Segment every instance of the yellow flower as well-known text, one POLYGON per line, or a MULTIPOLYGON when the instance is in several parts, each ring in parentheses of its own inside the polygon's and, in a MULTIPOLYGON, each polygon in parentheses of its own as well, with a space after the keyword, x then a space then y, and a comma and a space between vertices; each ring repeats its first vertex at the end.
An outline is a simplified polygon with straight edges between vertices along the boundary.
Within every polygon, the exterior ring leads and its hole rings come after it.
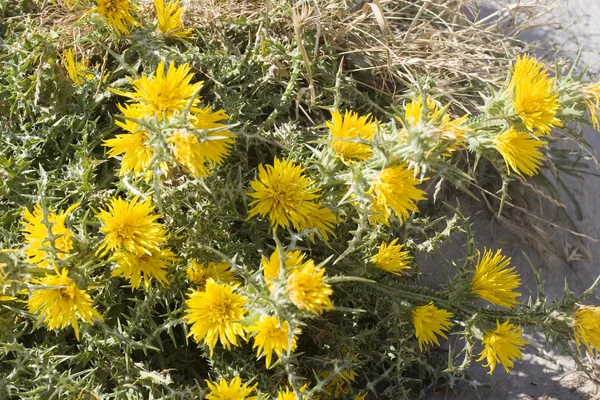
MULTIPOLYGON (((181 166, 196 178, 202 178, 210 175, 211 169, 218 165, 222 165, 224 160, 228 155, 234 142, 234 136, 228 130, 207 133, 205 137, 190 131, 184 129, 176 130, 168 140, 172 146, 172 152, 175 159, 181 166)), ((192 118, 191 121, 195 128, 201 130, 219 128, 226 125, 219 122, 230 117, 222 110, 213 113, 210 106, 203 109, 197 109, 192 118)))
POLYGON ((365 393, 359 393, 356 397, 355 395, 354 400, 365 400, 367 395, 367 392, 363 392, 365 393))
POLYGON ((130 281, 132 287, 132 291, 140 286, 142 276, 146 286, 149 285, 150 279, 154 278, 162 285, 168 284, 167 274, 166 270, 172 262, 176 261, 175 254, 169 249, 163 249, 158 251, 152 251, 151 254, 133 254, 126 251, 116 251, 112 257, 112 261, 119 266, 112 272, 111 277, 121 276, 130 281))
POLYGON ((61 60, 63 65, 67 72, 70 78, 76 86, 82 85, 84 80, 89 80, 95 76, 87 71, 88 67, 87 61, 83 59, 78 62, 75 61, 74 53, 72 49, 67 49, 69 50, 65 50, 61 56, 61 60))
MULTIPOLYGON (((190 82, 193 76, 190 65, 186 63, 176 68, 172 61, 165 75, 165 61, 162 59, 157 68, 155 75, 151 77, 143 76, 133 82, 133 92, 125 92, 114 89, 110 89, 115 93, 130 98, 139 103, 144 109, 148 117, 155 116, 162 118, 164 114, 168 119, 175 113, 180 112, 185 109, 195 93, 199 90, 203 83, 202 81, 192 84, 190 82)), ((196 106, 199 102, 198 96, 193 100, 193 105, 190 110, 193 112, 200 111, 196 106)))
POLYGON ((284 390, 279 390, 277 393, 277 400, 299 400, 293 391, 291 391, 287 388, 284 390))
POLYGON ((509 369, 514 366, 514 360, 522 358, 522 351, 528 342, 522 339, 522 329, 513 325, 506 321, 502 324, 497 320, 497 328, 487 333, 482 342, 484 349, 480 354, 480 358, 476 361, 481 361, 485 359, 488 363, 483 366, 491 368, 488 374, 492 374, 498 362, 502 365, 507 373, 511 373, 509 369))
MULTIPOLYGON (((331 396, 336 399, 340 397, 350 395, 350 384, 355 381, 358 374, 353 368, 347 368, 342 370, 330 380, 324 388, 327 393, 331 396)), ((326 379, 330 376, 330 371, 324 371, 319 374, 321 378, 326 379)))
POLYGON ((515 291, 521 284, 519 276, 515 271, 515 267, 508 268, 510 264, 511 259, 502 255, 500 249, 494 254, 490 251, 485 250, 482 258, 479 252, 479 257, 475 272, 471 282, 472 291, 475 295, 496 305, 511 308, 519 302, 515 299, 522 294, 515 291))
POLYGON ((399 275, 402 270, 410 268, 408 264, 410 256, 408 251, 402 251, 402 244, 397 244, 398 239, 395 239, 387 245, 384 241, 380 246, 379 251, 372 259, 375 265, 380 269, 399 275))
POLYGON ((158 30, 169 38, 180 38, 185 39, 191 37, 191 29, 183 29, 182 20, 181 16, 184 11, 184 7, 179 8, 179 0, 169 2, 168 4, 165 4, 164 0, 154 0, 158 22, 158 30))
POLYGON ((453 314, 443 309, 440 309, 431 303, 427 305, 415 307, 412 313, 412 321, 415 328, 415 335, 419 344, 420 350, 423 351, 423 347, 429 346, 434 344, 439 345, 439 341, 436 334, 446 339, 448 338, 444 332, 450 328, 452 324, 449 319, 453 317, 453 314))
POLYGON ((250 204, 249 218, 258 214, 262 216, 269 215, 270 223, 275 231, 279 226, 286 228, 292 225, 297 230, 301 231, 308 228, 317 228, 323 233, 330 232, 335 219, 329 210, 322 207, 314 201, 319 200, 318 188, 308 188, 315 183, 303 174, 304 169, 290 161, 281 161, 275 157, 273 166, 267 165, 265 170, 264 165, 259 166, 258 178, 250 183, 255 192, 248 194, 255 199, 250 204))
POLYGON ((101 255, 105 255, 109 251, 125 250, 136 255, 150 255, 160 250, 161 245, 167 241, 167 235, 161 224, 155 221, 162 217, 157 214, 152 214, 154 207, 151 203, 151 199, 147 198, 140 203, 137 195, 130 203, 122 199, 112 198, 108 210, 102 210, 96 217, 102 221, 101 232, 105 233, 105 238, 99 247, 98 252, 102 251, 101 255))
POLYGON ((263 316, 254 325, 248 328, 248 331, 254 333, 254 344, 253 348, 257 348, 257 359, 265 355, 266 367, 269 368, 271 364, 273 352, 280 358, 283 351, 295 351, 297 338, 302 333, 299 328, 295 330, 293 335, 290 339, 290 333, 289 324, 286 320, 281 324, 276 316, 263 316))
POLYGON ((49 212, 46 216, 46 221, 51 227, 49 233, 47 225, 44 224, 44 214, 40 205, 36 204, 32 214, 26 207, 22 213, 23 221, 21 222, 23 226, 23 231, 27 245, 25 252, 29 262, 44 267, 49 266, 48 259, 48 254, 52 252, 54 256, 60 259, 64 259, 73 248, 72 236, 72 232, 64 226, 66 218, 80 203, 76 203, 63 212, 57 213, 49 212), (50 235, 55 236, 52 242, 48 239, 50 235), (57 251, 53 252, 52 246, 57 251))
POLYGON ((255 390, 257 384, 248 388, 248 383, 242 384, 241 377, 235 377, 228 383, 223 377, 217 382, 211 382, 207 380, 206 381, 210 391, 206 396, 206 400, 249 400, 256 399, 256 396, 247 397, 255 390))
POLYGON ((299 268, 292 270, 288 278, 287 283, 288 295, 291 301, 300 309, 306 310, 315 315, 321 315, 324 311, 334 309, 330 297, 333 292, 330 285, 326 281, 325 270, 322 268, 315 267, 313 260, 309 260, 299 268))
POLYGON ((560 107, 557 93, 553 91, 554 80, 548 77, 547 69, 543 69, 543 65, 533 58, 528 55, 517 57, 513 75, 508 88, 510 96, 514 94, 512 103, 518 116, 527 129, 533 133, 535 128, 542 134, 548 134, 553 127, 563 126, 561 121, 555 116, 560 107))
POLYGON ((537 174, 544 158, 539 149, 548 143, 546 141, 542 141, 525 132, 520 132, 511 128, 494 138, 494 145, 496 149, 503 157, 507 166, 507 172, 510 176, 511 169, 521 176, 525 175, 532 176, 537 174))
POLYGON ((44 322, 48 329, 63 329, 70 324, 73 328, 77 339, 79 340, 79 331, 78 318, 89 323, 96 319, 102 320, 102 316, 92 307, 92 301, 89 295, 85 291, 78 288, 74 281, 67 276, 68 271, 64 268, 61 273, 52 275, 48 274, 43 278, 32 280, 32 283, 42 286, 53 287, 51 288, 41 288, 33 290, 28 301, 28 307, 30 312, 38 314, 39 319, 44 319, 44 322))
POLYGON ((187 323, 192 325, 189 335, 193 337, 196 342, 202 340, 209 346, 211 358, 218 339, 227 350, 232 346, 239 346, 238 336, 245 340, 245 327, 238 321, 245 317, 246 298, 234 292, 235 286, 227 284, 219 284, 209 278, 205 287, 205 291, 199 291, 193 290, 186 301, 187 309, 187 323))
POLYGON ((358 160, 364 160, 370 158, 373 152, 371 146, 361 141, 371 141, 374 137, 377 128, 377 124, 371 120, 370 115, 360 117, 357 113, 346 111, 344 117, 337 111, 332 111, 332 122, 325 122, 330 131, 332 138, 331 147, 337 156, 345 161, 358 160))
POLYGON ((92 12, 97 12, 104 19, 105 23, 117 33, 117 35, 125 34, 129 34, 133 28, 140 25, 133 15, 135 9, 130 0, 96 0, 97 6, 92 12))
POLYGON ((219 282, 231 284, 238 282, 233 271, 232 271, 227 263, 219 262, 209 262, 199 263, 195 260, 192 260, 186 269, 186 275, 188 280, 196 285, 199 290, 204 290, 207 280, 212 278, 215 282, 219 282))
POLYGON ((593 85, 587 86, 582 88, 583 99, 593 126, 596 130, 600 129, 600 123, 598 117, 599 110, 600 104, 600 82, 593 85))
POLYGON ((415 202, 426 199, 426 193, 415 186, 419 183, 412 172, 403 164, 392 167, 385 168, 373 181, 370 189, 368 193, 372 195, 373 201, 373 211, 379 212, 379 210, 384 211, 383 217, 386 223, 389 217, 388 206, 395 212, 401 222, 407 219, 411 211, 419 211, 415 202))
POLYGON ((582 344, 586 347, 589 353, 595 354, 600 348, 600 307, 584 306, 579 306, 574 315, 573 320, 574 335, 578 348, 579 349, 582 344))
MULTIPOLYGON (((281 262, 279 247, 277 247, 268 260, 263 257, 262 261, 263 273, 265 280, 270 289, 272 286, 272 280, 276 280, 280 278, 281 262)), ((303 265, 305 256, 301 251, 290 251, 285 253, 285 268, 289 271, 303 265)))
MULTIPOLYGON (((147 117, 145 108, 139 104, 133 104, 129 105, 117 105, 125 118, 125 122, 117 121, 115 123, 129 133, 117 135, 116 138, 105 140, 103 145, 110 148, 108 155, 110 157, 115 157, 122 154, 120 173, 122 175, 132 172, 136 176, 143 175, 149 177, 152 172, 148 170, 154 154, 154 150, 149 136, 149 132, 131 119, 142 119, 147 117)), ((161 163, 160 169, 166 172, 169 169, 165 163, 161 163)))

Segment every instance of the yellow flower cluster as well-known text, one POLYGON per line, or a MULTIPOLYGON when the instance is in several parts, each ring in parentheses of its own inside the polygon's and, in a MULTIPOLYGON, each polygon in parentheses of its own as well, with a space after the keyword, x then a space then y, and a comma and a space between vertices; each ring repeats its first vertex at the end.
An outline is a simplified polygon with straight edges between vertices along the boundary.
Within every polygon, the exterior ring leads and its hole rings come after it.
POLYGON ((146 286, 152 277, 163 285, 168 283, 166 268, 176 259, 175 254, 169 249, 165 247, 168 237, 167 232, 157 220, 161 215, 153 214, 154 208, 149 197, 140 202, 138 195, 129 202, 120 198, 112 198, 108 208, 100 212, 97 217, 102 223, 100 230, 106 236, 96 252, 103 256, 110 251, 113 253, 111 259, 118 267, 111 273, 112 277, 121 276, 129 280, 133 290, 138 288, 143 277, 146 286))
MULTIPOLYGON (((155 146, 161 149, 158 153, 162 154, 166 142, 170 147, 173 160, 182 168, 196 178, 202 178, 210 175, 215 166, 221 165, 229 153, 235 137, 226 129, 223 121, 230 117, 222 110, 213 112, 210 105, 203 108, 199 107, 200 98, 196 95, 204 82, 191 83, 193 76, 189 64, 184 64, 177 67, 172 62, 165 73, 165 61, 161 60, 154 75, 150 77, 143 76, 133 82, 133 92, 128 92, 112 89, 115 93, 131 99, 133 103, 118 106, 125 120, 116 124, 127 132, 105 141, 104 145, 110 148, 108 153, 109 157, 122 156, 120 174, 124 175, 130 172, 136 177, 141 175, 147 178, 153 176, 152 163, 157 153, 155 146), (189 112, 186 116, 187 126, 170 130, 166 138, 157 137, 156 132, 152 132, 137 122, 141 120, 151 120, 166 121, 184 114, 189 104, 189 112)), ((166 173, 169 169, 168 159, 163 157, 155 164, 162 173, 166 173)))
POLYGON ((525 175, 532 176, 537 174, 544 159, 540 149, 548 143, 540 139, 541 136, 549 134, 553 128, 562 126, 561 122, 556 115, 560 107, 558 96, 554 89, 554 79, 548 77, 547 69, 543 69, 543 64, 528 55, 524 55, 517 58, 511 79, 505 94, 511 101, 517 121, 510 121, 513 125, 493 138, 493 145, 503 158, 506 164, 508 174, 512 171, 521 176, 525 175))
MULTIPOLYGON (((89 12, 96 12, 103 18, 108 27, 112 29, 118 36, 130 34, 135 27, 140 26, 140 22, 136 19, 135 12, 137 7, 133 5, 132 0, 96 0, 97 6, 89 12)), ((172 38, 187 39, 192 37, 192 29, 183 29, 182 16, 185 7, 179 7, 179 0, 170 1, 168 4, 163 0, 154 0, 155 9, 157 18, 157 31, 168 38, 172 38)))

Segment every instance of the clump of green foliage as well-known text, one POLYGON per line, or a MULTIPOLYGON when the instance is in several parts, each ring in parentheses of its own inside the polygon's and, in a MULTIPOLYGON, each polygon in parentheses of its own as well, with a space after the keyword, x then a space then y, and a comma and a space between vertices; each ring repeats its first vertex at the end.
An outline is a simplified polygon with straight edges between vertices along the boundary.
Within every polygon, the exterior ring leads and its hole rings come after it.
POLYGON ((579 362, 573 343, 594 353, 600 345, 599 309, 583 305, 599 284, 548 305, 540 283, 534 295, 520 297, 520 276, 500 250, 477 249, 469 218, 454 197, 459 192, 485 201, 494 212, 504 216, 513 194, 529 189, 543 165, 553 168, 574 157, 551 148, 549 131, 586 146, 574 123, 597 123, 600 86, 584 84, 574 70, 552 77, 539 60, 516 52, 517 40, 502 35, 503 22, 472 21, 475 10, 453 7, 454 2, 383 1, 364 4, 336 1, 196 2, 180 14, 178 2, 133 3, 128 0, 69 1, 55 2, 9 2, 1 8, 0 119, 4 131, 0 151, 0 360, 0 396, 4 398, 281 398, 414 398, 456 379, 465 379, 474 360, 509 370, 525 350, 522 328, 536 329, 579 362), (419 257, 437 252, 445 242, 464 239, 465 257, 452 263, 446 283, 437 288, 420 285, 419 257), (446 336, 455 335, 462 347, 447 348, 446 336))

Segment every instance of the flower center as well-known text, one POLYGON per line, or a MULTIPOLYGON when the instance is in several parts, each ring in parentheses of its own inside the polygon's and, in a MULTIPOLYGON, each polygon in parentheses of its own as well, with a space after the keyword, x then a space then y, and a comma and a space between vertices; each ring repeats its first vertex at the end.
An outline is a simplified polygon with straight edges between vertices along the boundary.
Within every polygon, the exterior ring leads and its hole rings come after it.
POLYGON ((131 226, 129 222, 120 222, 122 223, 118 223, 115 229, 116 235, 119 239, 123 241, 132 239, 134 235, 134 231, 132 226, 131 226))

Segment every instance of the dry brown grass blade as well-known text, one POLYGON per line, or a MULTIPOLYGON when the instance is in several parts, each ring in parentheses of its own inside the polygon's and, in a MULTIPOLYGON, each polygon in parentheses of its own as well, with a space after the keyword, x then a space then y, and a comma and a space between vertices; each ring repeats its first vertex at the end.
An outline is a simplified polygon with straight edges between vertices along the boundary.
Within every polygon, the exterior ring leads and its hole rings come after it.
POLYGON ((312 12, 310 8, 303 3, 300 15, 295 7, 292 8, 292 19, 294 27, 294 33, 298 49, 302 57, 306 70, 306 76, 309 84, 308 88, 311 96, 311 105, 316 104, 316 93, 310 61, 302 39, 303 27, 303 21, 309 18, 312 12))
POLYGON ((383 35, 385 42, 385 46, 387 62, 388 69, 391 71, 390 38, 388 32, 389 30, 387 22, 380 4, 378 0, 375 0, 371 3, 366 3, 363 7, 363 13, 368 14, 369 10, 372 12, 383 35))

